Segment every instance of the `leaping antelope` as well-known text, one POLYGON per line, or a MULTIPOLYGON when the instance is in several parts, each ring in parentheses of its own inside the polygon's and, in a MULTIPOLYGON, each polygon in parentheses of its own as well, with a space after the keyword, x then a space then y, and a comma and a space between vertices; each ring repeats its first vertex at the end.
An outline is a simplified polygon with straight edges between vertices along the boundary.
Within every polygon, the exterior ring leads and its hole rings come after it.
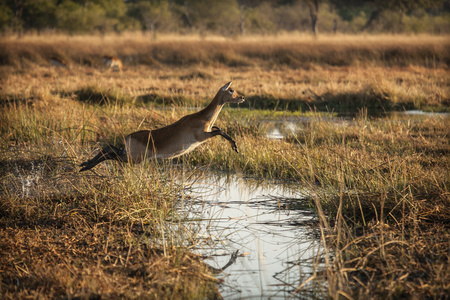
POLYGON ((103 59, 102 63, 105 68, 106 66, 106 69, 111 69, 115 71, 119 71, 121 72, 123 68, 123 64, 121 60, 119 58, 112 56, 104 56, 103 59))
POLYGON ((232 149, 238 153, 237 147, 235 141, 214 124, 223 106, 227 103, 241 103, 245 101, 244 97, 240 95, 230 88, 232 82, 229 82, 219 89, 211 103, 203 109, 195 113, 185 116, 173 124, 154 130, 144 130, 132 133, 124 138, 124 147, 120 149, 110 144, 104 148, 93 158, 81 164, 80 172, 88 170, 94 167, 98 164, 106 160, 114 160, 133 163, 141 163, 144 159, 161 158, 173 158, 190 152, 210 138, 219 135, 228 140, 231 145, 232 149))

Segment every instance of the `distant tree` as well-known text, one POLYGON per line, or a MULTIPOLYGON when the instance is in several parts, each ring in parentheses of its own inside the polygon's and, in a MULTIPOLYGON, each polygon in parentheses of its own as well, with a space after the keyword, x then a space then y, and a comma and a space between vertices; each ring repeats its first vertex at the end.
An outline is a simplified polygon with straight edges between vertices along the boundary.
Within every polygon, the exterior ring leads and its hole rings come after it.
POLYGON ((260 1, 254 0, 238 0, 239 12, 239 27, 241 35, 244 36, 246 33, 246 25, 249 13, 249 9, 253 9, 259 5, 260 5, 260 1))
POLYGON ((129 20, 126 15, 127 11, 127 4, 122 0, 93 0, 93 3, 96 3, 104 12, 103 16, 104 16, 102 28, 102 32, 112 31, 119 32, 128 26, 129 20))
POLYGON ((162 20, 170 15, 169 6, 169 2, 166 0, 152 1, 148 1, 142 0, 144 1, 135 1, 134 11, 133 15, 135 15, 141 22, 144 26, 150 33, 152 39, 155 39, 155 33, 156 27, 162 20))
POLYGON ((314 35, 317 35, 318 33, 318 25, 317 27, 319 8, 319 0, 311 0, 307 1, 309 8, 311 20, 311 28, 314 35))
POLYGON ((11 1, 6 1, 5 5, 8 5, 13 14, 11 25, 12 29, 17 32, 18 36, 21 37, 23 28, 23 22, 22 15, 24 7, 23 2, 25 1, 21 0, 9 0, 11 1))
MULTIPOLYGON (((355 13, 359 11, 363 11, 367 13, 368 17, 366 22, 362 29, 367 30, 373 28, 376 22, 380 22, 382 15, 389 11, 396 13, 398 17, 398 27, 403 27, 403 18, 405 13, 419 8, 424 9, 429 9, 443 7, 446 0, 330 0, 333 6, 335 6, 344 18, 350 19, 353 17, 347 13, 351 12, 355 13)), ((390 26, 390 30, 395 29, 390 26)))
POLYGON ((211 31, 224 34, 228 34, 239 30, 240 18, 239 6, 237 0, 185 0, 183 3, 185 12, 184 13, 187 24, 191 28, 200 32, 211 31))
POLYGON ((58 6, 56 12, 57 23, 59 28, 68 31, 69 33, 82 32, 91 32, 98 30, 104 32, 104 28, 106 13, 101 4, 88 1, 76 1, 66 0, 59 5, 58 6))
POLYGON ((438 6, 440 7, 444 4, 444 0, 369 0, 368 2, 375 6, 375 10, 374 11, 375 15, 379 15, 381 11, 390 10, 398 13, 399 17, 399 21, 400 25, 403 25, 403 17, 406 11, 410 11, 414 9, 419 8, 427 9, 438 6))
POLYGON ((227 35, 232 34, 262 33, 297 30, 311 30, 316 36, 320 30, 327 32, 336 32, 339 23, 339 30, 353 32, 362 30, 379 31, 402 31, 406 30, 416 32, 430 31, 437 32, 448 32, 448 16, 450 12, 450 0, 0 0, 0 31, 14 30, 20 36, 24 30, 41 30, 56 28, 70 33, 99 31, 103 33, 113 30, 119 32, 127 28, 140 28, 151 33, 153 39, 157 30, 182 32, 193 31, 201 33, 208 32, 227 35))
POLYGON ((22 4, 23 8, 22 14, 23 26, 25 30, 35 29, 39 32, 44 29, 49 28, 55 27, 56 23, 56 0, 23 0, 22 4))
POLYGON ((318 33, 318 22, 319 8, 320 0, 303 0, 301 1, 308 5, 310 17, 311 27, 311 29, 314 35, 317 35, 318 33))
POLYGON ((2 13, 0 13, 4 18, 8 19, 11 11, 13 13, 10 25, 17 32, 20 38, 23 30, 36 29, 39 31, 45 28, 54 26, 55 22, 55 0, 2 0, 0 6, 2 13))
POLYGON ((243 37, 246 33, 245 22, 246 24, 246 6, 247 6, 244 0, 240 0, 242 1, 238 1, 239 5, 240 16, 239 23, 240 32, 243 37))
POLYGON ((12 9, 8 5, 5 1, 1 1, 0 4, 0 30, 4 30, 7 28, 12 26, 14 17, 14 13, 12 9))
POLYGON ((75 32, 82 27, 82 6, 79 4, 72 1, 63 1, 58 7, 56 11, 57 24, 58 28, 62 29, 69 32, 75 32))

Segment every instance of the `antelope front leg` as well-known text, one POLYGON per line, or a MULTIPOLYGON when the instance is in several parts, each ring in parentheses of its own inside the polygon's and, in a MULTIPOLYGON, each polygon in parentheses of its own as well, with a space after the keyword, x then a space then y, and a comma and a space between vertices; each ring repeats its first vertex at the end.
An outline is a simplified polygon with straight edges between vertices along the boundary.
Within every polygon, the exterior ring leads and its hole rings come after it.
POLYGON ((212 136, 214 136, 219 135, 223 137, 229 141, 233 150, 237 153, 239 153, 237 147, 236 142, 228 135, 219 128, 216 126, 214 126, 211 128, 215 130, 211 131, 212 136))

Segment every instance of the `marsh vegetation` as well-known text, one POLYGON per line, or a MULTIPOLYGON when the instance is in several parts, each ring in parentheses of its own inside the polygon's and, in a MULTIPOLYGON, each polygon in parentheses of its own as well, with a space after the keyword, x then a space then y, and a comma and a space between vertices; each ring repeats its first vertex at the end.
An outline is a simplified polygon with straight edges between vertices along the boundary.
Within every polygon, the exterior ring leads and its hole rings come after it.
MULTIPOLYGON (((316 39, 306 36, 251 37, 239 40, 171 36, 151 42, 137 35, 103 37, 73 36, 6 38, 0 39, 0 141, 0 240, 2 252, 0 259, 0 292, 7 298, 69 297, 184 298, 217 297, 217 280, 197 255, 186 246, 196 244, 196 235, 180 226, 175 232, 171 224, 181 223, 184 216, 177 211, 181 199, 189 198, 190 183, 178 180, 213 171, 233 172, 239 176, 293 183, 307 193, 304 201, 316 212, 322 250, 323 268, 312 273, 307 282, 326 282, 328 296, 335 298, 386 298, 403 297, 444 298, 450 290, 449 238, 449 150, 449 40, 447 36, 324 36, 316 39), (130 132, 164 126, 209 103, 219 87, 233 79, 235 89, 246 97, 246 104, 224 108, 216 124, 236 140, 240 154, 236 154, 222 139, 212 139, 191 153, 173 161, 156 161, 134 166, 107 162, 88 173, 78 173, 78 165, 107 143, 117 144, 130 132), (102 71, 100 67, 103 55, 114 55, 123 60, 124 72, 102 71), (411 109, 441 113, 389 116, 389 112, 411 109), (63 59, 70 69, 52 67, 48 59, 55 56, 63 59), (271 139, 266 136, 275 122, 283 134, 281 139, 271 139)), ((293 296, 301 296, 309 285, 300 285, 291 291, 293 296)))

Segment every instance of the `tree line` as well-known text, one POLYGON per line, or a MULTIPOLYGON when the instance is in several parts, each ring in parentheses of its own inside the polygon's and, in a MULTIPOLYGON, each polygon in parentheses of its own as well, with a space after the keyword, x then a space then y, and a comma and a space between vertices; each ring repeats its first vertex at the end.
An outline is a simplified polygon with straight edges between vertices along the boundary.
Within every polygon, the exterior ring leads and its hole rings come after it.
POLYGON ((15 33, 19 35, 29 32, 62 32, 71 34, 82 33, 104 33, 142 30, 149 33, 153 38, 158 33, 188 33, 229 35, 268 34, 293 31, 318 33, 357 33, 361 32, 428 33, 441 34, 450 32, 450 0, 264 0, 260 1, 256 0, 0 0, 0 30, 4 33, 15 33))

